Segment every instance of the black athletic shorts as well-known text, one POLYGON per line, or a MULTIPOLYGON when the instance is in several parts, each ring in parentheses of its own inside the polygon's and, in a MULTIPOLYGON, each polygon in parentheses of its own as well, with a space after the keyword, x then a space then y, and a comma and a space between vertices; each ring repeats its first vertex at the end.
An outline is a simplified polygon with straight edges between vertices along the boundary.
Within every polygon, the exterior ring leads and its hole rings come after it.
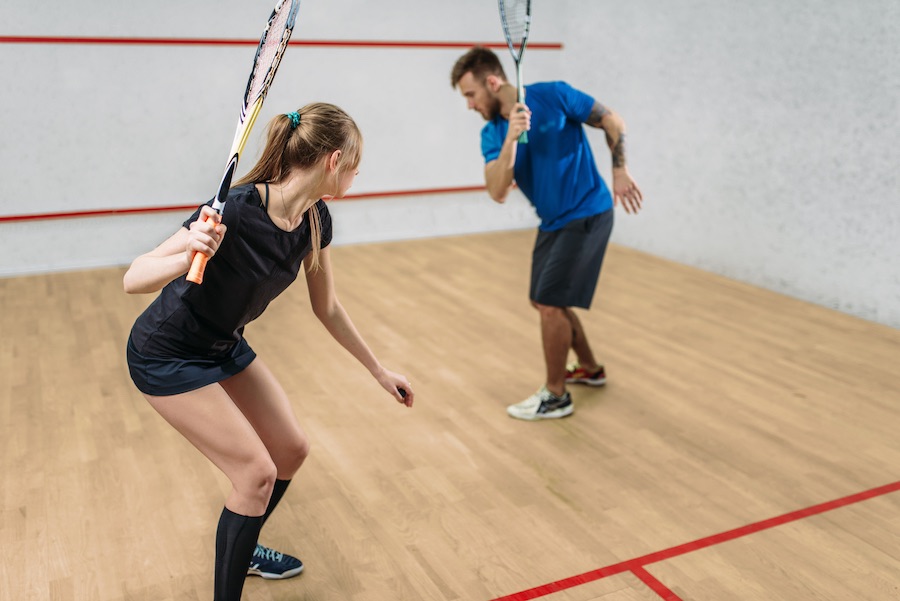
POLYGON ((243 337, 229 353, 219 357, 209 358, 184 358, 150 357, 139 354, 129 336, 127 347, 127 360, 131 376, 137 388, 143 393, 154 396, 168 396, 188 392, 225 379, 238 373, 247 367, 256 358, 256 354, 243 337))
POLYGON ((602 213, 570 222, 557 231, 538 231, 533 253, 530 295, 531 301, 548 306, 589 308, 596 288, 603 260, 614 222, 614 210, 609 210, 602 213))

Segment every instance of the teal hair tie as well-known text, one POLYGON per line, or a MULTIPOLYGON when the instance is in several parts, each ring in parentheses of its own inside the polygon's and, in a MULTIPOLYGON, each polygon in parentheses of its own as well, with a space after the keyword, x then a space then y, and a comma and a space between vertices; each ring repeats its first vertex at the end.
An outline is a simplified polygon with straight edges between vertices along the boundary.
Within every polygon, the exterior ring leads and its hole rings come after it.
POLYGON ((291 123, 291 129, 294 129, 300 124, 301 118, 297 111, 285 114, 286 117, 288 117, 291 123))

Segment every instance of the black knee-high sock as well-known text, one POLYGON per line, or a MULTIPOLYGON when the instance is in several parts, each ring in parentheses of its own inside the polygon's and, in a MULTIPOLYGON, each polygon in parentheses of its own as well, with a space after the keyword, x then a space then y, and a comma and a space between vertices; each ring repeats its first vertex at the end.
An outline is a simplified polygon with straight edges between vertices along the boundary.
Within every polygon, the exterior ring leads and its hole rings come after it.
POLYGON ((272 493, 265 513, 262 517, 262 523, 264 524, 275 508, 283 496, 286 490, 290 484, 292 480, 280 480, 276 479, 274 485, 272 493))
POLYGON ((239 515, 223 507, 218 526, 216 540, 215 582, 214 601, 239 601, 247 572, 263 521, 262 515, 254 517, 239 515))

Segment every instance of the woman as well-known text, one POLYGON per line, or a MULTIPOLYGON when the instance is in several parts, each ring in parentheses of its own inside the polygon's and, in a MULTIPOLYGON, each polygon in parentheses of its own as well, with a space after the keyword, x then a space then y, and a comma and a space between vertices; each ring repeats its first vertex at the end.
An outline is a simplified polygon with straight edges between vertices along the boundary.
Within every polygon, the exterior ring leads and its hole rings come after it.
POLYGON ((216 540, 215 601, 239 601, 247 572, 269 578, 291 577, 303 570, 301 561, 257 544, 258 534, 309 452, 309 441, 296 419, 284 389, 242 336, 244 327, 296 278, 303 264, 313 311, 332 336, 369 370, 382 387, 398 402, 411 408, 415 396, 406 377, 382 367, 352 323, 335 294, 328 246, 332 235, 331 217, 322 196, 342 197, 352 185, 361 156, 362 137, 354 121, 340 108, 319 102, 271 120, 265 147, 259 162, 230 192, 221 217, 207 205, 201 206, 177 233, 148 253, 135 259, 123 278, 126 293, 162 292, 134 324, 126 349, 131 377, 152 406, 230 479, 232 487, 219 521, 216 540), (202 285, 189 284, 184 277, 196 251, 210 257, 202 285))

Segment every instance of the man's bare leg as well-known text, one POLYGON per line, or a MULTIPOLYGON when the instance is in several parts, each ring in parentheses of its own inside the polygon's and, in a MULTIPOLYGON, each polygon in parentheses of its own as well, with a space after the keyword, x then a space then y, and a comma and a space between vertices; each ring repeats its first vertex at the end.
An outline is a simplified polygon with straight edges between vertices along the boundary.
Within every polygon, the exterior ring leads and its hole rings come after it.
POLYGON ((573 330, 571 322, 566 313, 567 309, 534 303, 540 314, 543 347, 547 374, 546 386, 549 391, 558 396, 565 394, 566 363, 568 356, 568 352, 572 345, 573 330))
POLYGON ((595 358, 581 323, 574 311, 570 308, 565 308, 565 315, 570 323, 571 331, 571 348, 575 353, 580 366, 590 373, 596 372, 600 367, 595 358))

